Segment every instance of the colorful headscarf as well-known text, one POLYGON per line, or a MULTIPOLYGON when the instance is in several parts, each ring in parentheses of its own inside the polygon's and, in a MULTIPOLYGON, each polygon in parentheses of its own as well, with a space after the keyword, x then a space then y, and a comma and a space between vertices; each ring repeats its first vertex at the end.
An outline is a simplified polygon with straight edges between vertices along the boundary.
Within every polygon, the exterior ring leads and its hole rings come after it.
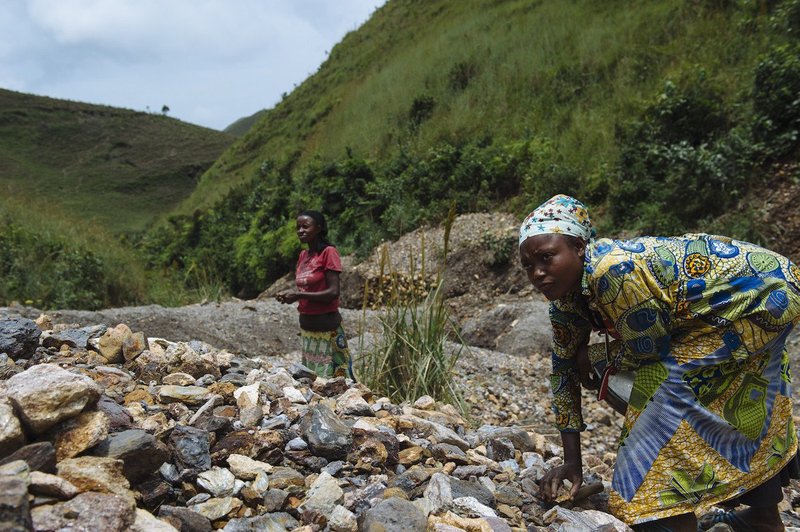
POLYGON ((576 199, 566 195, 560 194, 551 198, 539 206, 525 218, 520 228, 519 245, 523 243, 527 238, 541 234, 564 234, 579 237, 587 241, 592 240, 596 234, 591 222, 586 206, 576 199))

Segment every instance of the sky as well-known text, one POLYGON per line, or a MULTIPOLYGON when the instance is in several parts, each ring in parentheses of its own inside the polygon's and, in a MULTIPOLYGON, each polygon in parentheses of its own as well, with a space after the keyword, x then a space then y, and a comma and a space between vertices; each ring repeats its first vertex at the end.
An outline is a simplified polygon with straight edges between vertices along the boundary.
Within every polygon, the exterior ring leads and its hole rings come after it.
POLYGON ((357 29, 386 0, 2 0, 0 14, 0 88, 51 97, 159 113, 167 106, 169 116, 220 131, 238 119, 272 106, 310 75, 326 59, 328 51, 350 31, 357 29))

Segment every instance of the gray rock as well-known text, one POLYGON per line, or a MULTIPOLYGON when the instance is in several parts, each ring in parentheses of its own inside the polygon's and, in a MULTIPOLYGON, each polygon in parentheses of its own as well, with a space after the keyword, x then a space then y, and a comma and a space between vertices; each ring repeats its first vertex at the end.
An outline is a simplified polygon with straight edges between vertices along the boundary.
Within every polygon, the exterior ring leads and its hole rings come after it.
POLYGON ((0 460, 0 466, 10 463, 17 460, 22 460, 27 463, 31 471, 40 471, 48 473, 54 472, 56 468, 56 459, 55 448, 51 442, 36 442, 22 447, 10 455, 0 460))
POLYGON ((32 494, 46 496, 55 497, 62 500, 68 500, 76 496, 80 492, 76 487, 66 480, 57 476, 33 470, 30 474, 30 483, 29 490, 32 494))
POLYGON ((497 439, 504 438, 510 441, 514 448, 523 452, 527 452, 535 450, 535 445, 533 440, 527 432, 523 428, 515 426, 505 427, 500 427, 489 425, 483 425, 467 437, 467 439, 473 448, 497 439))
POLYGON ((32 356, 39 344, 39 338, 42 332, 35 322, 29 319, 21 317, 10 317, 5 319, 0 320, 0 353, 5 353, 10 357, 15 360, 19 358, 27 358, 32 356))
POLYGON ((211 468, 211 459, 209 445, 209 436, 207 432, 197 428, 179 425, 175 427, 170 435, 169 439, 177 465, 185 469, 195 469, 201 471, 205 471, 211 468))
POLYGON ((512 442, 507 438, 502 437, 498 438, 493 438, 488 441, 486 445, 487 451, 486 457, 497 462, 501 462, 507 460, 514 459, 515 455, 515 448, 512 442))
POLYGON ((181 532, 212 532, 212 527, 209 519, 187 508, 163 505, 159 508, 158 517, 166 521, 181 532))
POLYGON ((308 442, 311 453, 329 459, 337 459, 344 458, 349 451, 352 441, 351 428, 338 419, 330 408, 321 403, 311 408, 302 421, 301 428, 304 440, 308 442))
POLYGON ((126 478, 133 484, 143 479, 158 469, 169 457, 169 449, 152 435, 141 429, 132 429, 115 433, 110 435, 92 450, 92 455, 118 459, 124 462, 123 472, 126 478))
POLYGON ((454 445, 465 451, 470 448, 470 444, 454 431, 445 426, 435 422, 423 419, 413 415, 401 415, 399 421, 412 424, 414 428, 425 436, 431 438, 434 443, 446 443, 454 445))
POLYGON ((255 517, 234 519, 230 520, 223 529, 224 532, 284 532, 298 527, 299 523, 287 513, 279 513, 277 514, 266 514, 255 517))
POLYGON ((25 438, 20 421, 14 413, 11 402, 5 396, 0 396, 0 457, 4 457, 21 447, 25 442, 25 438))
POLYGON ((492 508, 496 506, 495 495, 480 483, 467 480, 462 480, 455 478, 451 478, 451 486, 453 499, 465 497, 472 497, 482 504, 492 508))
POLYGON ((22 479, 15 476, 0 476, 0 530, 21 531, 32 530, 32 523, 28 497, 28 484, 22 479))
POLYGON ((68 501, 56 504, 36 507, 31 512, 34 530, 46 531, 69 530, 75 531, 128 530, 135 521, 135 507, 129 500, 115 495, 93 492, 85 492, 68 501))
POLYGON ((39 364, 6 380, 5 390, 22 422, 31 433, 37 435, 46 431, 61 421, 78 415, 86 406, 97 402, 100 395, 100 387, 88 377, 70 372, 52 364, 39 364))
POLYGON ((132 428, 134 427, 131 415, 127 408, 118 404, 112 399, 106 395, 101 395, 96 406, 97 410, 102 411, 108 419, 109 425, 108 431, 113 433, 132 428))
POLYGON ((356 532, 358 529, 357 519, 354 513, 341 505, 337 505, 334 509, 329 518, 328 525, 332 532, 356 532))
POLYGON ((438 514, 449 509, 453 503, 453 495, 450 481, 450 477, 442 473, 435 473, 431 478, 424 492, 424 498, 427 502, 429 512, 433 514, 438 514))
POLYGON ((382 501, 365 513, 362 528, 365 532, 404 532, 417 531, 422 532, 426 530, 427 520, 422 511, 413 503, 397 497, 393 497, 382 501))
POLYGON ((445 443, 439 443, 431 447, 431 452, 434 458, 444 463, 448 462, 452 462, 460 465, 467 464, 469 461, 465 453, 461 449, 456 446, 445 443))
POLYGON ((289 494, 288 492, 281 489, 268 489, 263 496, 263 505, 266 512, 275 512, 283 509, 285 503, 288 498, 289 494))
POLYGON ((49 348, 59 349, 64 345, 73 348, 88 348, 90 339, 99 336, 105 332, 107 326, 101 325, 96 325, 77 329, 73 328, 58 331, 54 331, 42 337, 42 346, 49 348))

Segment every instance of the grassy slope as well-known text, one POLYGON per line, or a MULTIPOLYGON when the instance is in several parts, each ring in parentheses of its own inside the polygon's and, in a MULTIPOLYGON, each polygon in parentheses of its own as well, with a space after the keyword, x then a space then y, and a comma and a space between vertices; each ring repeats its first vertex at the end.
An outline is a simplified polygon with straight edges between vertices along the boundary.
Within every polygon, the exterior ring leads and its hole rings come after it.
POLYGON ((159 115, 35 96, 0 89, 0 183, 4 199, 32 206, 57 205, 63 216, 97 221, 113 233, 143 230, 162 213, 169 210, 191 192, 201 174, 232 141, 233 136, 159 115))
POLYGON ((633 9, 627 2, 496 0, 425 1, 417 0, 391 0, 357 31, 347 35, 317 72, 269 111, 206 172, 194 193, 177 210, 184 213, 211 205, 233 186, 253 177, 264 160, 301 162, 316 155, 331 159, 341 158, 348 149, 369 159, 385 159, 400 148, 420 154, 439 141, 486 137, 496 140, 543 136, 552 139, 571 164, 589 174, 616 160, 615 125, 636 115, 641 106, 662 88, 665 80, 690 74, 707 76, 728 100, 749 87, 753 63, 768 43, 759 28, 738 25, 736 8, 716 9, 702 7, 716 3, 673 0, 639 3, 633 9), (432 116, 417 129, 409 128, 409 114, 415 100, 430 98, 435 102, 432 116))

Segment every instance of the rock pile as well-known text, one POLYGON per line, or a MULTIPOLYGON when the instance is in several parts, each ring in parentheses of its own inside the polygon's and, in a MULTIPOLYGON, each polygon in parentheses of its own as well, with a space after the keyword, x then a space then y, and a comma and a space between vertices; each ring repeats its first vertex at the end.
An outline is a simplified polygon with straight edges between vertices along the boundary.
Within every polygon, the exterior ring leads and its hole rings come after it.
POLYGON ((603 511, 607 500, 600 488, 609 480, 613 455, 587 456, 587 496, 573 509, 570 501, 552 508, 540 499, 536 480, 549 468, 560 463, 559 448, 542 435, 517 426, 482 426, 474 431, 456 409, 425 396, 413 404, 397 405, 344 378, 320 379, 300 364, 274 365, 271 361, 237 356, 198 341, 174 342, 148 337, 123 325, 82 327, 52 324, 45 315, 35 322, 20 317, 0 320, 0 515, 0 530, 213 530, 239 531, 260 530, 402 530, 479 531, 596 529, 627 530, 626 526, 603 511))

